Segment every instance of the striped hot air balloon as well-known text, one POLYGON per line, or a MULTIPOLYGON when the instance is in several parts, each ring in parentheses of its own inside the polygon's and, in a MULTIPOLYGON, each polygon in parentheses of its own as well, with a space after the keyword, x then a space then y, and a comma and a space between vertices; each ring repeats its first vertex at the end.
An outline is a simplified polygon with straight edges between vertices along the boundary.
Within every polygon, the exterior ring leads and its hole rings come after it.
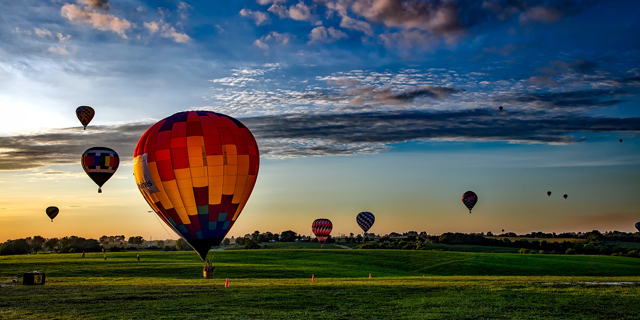
POLYGON ((362 228, 365 233, 371 228, 375 221, 375 216, 370 212, 360 212, 356 217, 357 224, 362 228))
POLYGON ((219 245, 237 220, 251 194, 257 178, 259 163, 259 153, 257 144, 252 134, 246 126, 234 118, 221 114, 205 111, 192 111, 177 113, 160 121, 149 128, 141 137, 134 152, 134 176, 142 195, 160 218, 195 249, 201 259, 205 260, 210 247, 219 245))
POLYGON ((331 232, 332 228, 332 223, 330 220, 326 219, 316 219, 312 224, 312 231, 316 236, 322 247, 324 243, 329 236, 331 232))
POLYGON ((478 198, 476 194, 472 191, 468 191, 463 194, 462 199, 463 204, 469 209, 469 213, 471 213, 472 208, 474 207, 477 202, 478 198))
POLYGON ((58 215, 59 211, 59 209, 58 208, 54 206, 47 207, 45 211, 47 215, 51 220, 52 223, 53 221, 53 219, 58 215))

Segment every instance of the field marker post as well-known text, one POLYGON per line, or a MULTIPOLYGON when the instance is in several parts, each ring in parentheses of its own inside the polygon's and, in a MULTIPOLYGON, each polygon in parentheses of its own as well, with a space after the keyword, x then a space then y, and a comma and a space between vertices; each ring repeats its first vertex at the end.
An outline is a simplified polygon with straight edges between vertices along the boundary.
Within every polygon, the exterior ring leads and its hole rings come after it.
POLYGON ((315 280, 315 276, 316 275, 312 274, 312 282, 316 281, 315 280))
POLYGON ((369 277, 370 280, 372 278, 372 274, 370 272, 369 277))
POLYGON ((227 277, 225 283, 225 288, 228 288, 229 286, 229 281, 227 277))

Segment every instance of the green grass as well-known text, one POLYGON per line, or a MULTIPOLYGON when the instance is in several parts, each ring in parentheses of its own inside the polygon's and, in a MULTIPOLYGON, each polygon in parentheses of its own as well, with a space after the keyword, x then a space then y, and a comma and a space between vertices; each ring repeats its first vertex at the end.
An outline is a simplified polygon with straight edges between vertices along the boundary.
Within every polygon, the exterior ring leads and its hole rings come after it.
POLYGON ((602 256, 530 255, 466 252, 326 249, 275 249, 216 251, 209 254, 216 267, 214 279, 202 279, 202 264, 194 252, 172 252, 150 251, 108 253, 106 262, 99 253, 88 253, 86 259, 77 254, 52 254, 21 256, 0 256, 0 281, 7 281, 12 275, 34 270, 46 271, 47 283, 43 286, 20 286, 0 288, 0 318, 7 319, 259 319, 637 319, 637 307, 640 303, 640 259, 634 258, 602 256), (615 286, 587 284, 620 281, 634 283, 615 286), (224 278, 229 278, 230 288, 224 288, 224 278), (136 253, 141 253, 141 261, 136 261, 136 253), (317 281, 310 282, 313 273, 317 281), (370 272, 374 279, 367 279, 370 272))

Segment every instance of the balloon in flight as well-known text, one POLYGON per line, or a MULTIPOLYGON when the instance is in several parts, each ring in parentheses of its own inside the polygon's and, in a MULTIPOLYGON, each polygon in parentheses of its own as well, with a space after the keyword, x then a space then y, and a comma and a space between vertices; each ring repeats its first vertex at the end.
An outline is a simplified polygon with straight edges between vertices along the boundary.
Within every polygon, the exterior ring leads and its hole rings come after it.
POLYGON ((316 236, 322 247, 324 243, 330 234, 332 229, 332 223, 330 220, 326 219, 316 219, 312 224, 312 231, 316 236))
POLYGON ((94 109, 89 106, 81 106, 76 109, 76 113, 77 117, 83 125, 85 131, 87 126, 93 118, 95 114, 95 113, 94 109))
POLYGON ((503 106, 500 106, 499 109, 501 112, 503 110, 503 106))
POLYGON ((619 139, 619 142, 622 143, 623 141, 623 139, 619 139))
POLYGON ((549 196, 553 193, 551 191, 547 191, 547 195, 549 196))
POLYGON ((564 199, 567 199, 568 195, 566 194, 563 195, 564 199))
POLYGON ((183 239, 188 242, 204 261, 211 246, 218 246, 233 226, 244 207, 254 187, 257 177, 259 165, 259 149, 254 137, 247 127, 238 120, 222 114, 206 111, 190 111, 177 113, 162 120, 151 126, 141 137, 134 152, 133 169, 136 182, 142 195, 158 216, 183 239))
POLYGON ((370 212, 360 212, 356 217, 357 224, 362 228, 364 232, 366 232, 371 228, 375 221, 375 216, 370 212))
POLYGON ((636 229, 640 232, 640 222, 637 222, 635 225, 636 229))
POLYGON ((102 193, 101 187, 108 181, 118 168, 119 164, 119 156, 114 150, 104 147, 93 147, 86 150, 83 154, 81 159, 82 167, 89 177, 99 186, 98 193, 102 193))
POLYGON ((59 211, 59 209, 58 208, 54 206, 49 206, 51 207, 47 207, 45 211, 47 215, 51 220, 52 223, 53 221, 53 219, 58 215, 59 211))
POLYGON ((469 209, 469 213, 471 213, 472 208, 474 207, 477 202, 478 198, 476 194, 472 191, 468 191, 463 194, 462 199, 463 204, 469 209))

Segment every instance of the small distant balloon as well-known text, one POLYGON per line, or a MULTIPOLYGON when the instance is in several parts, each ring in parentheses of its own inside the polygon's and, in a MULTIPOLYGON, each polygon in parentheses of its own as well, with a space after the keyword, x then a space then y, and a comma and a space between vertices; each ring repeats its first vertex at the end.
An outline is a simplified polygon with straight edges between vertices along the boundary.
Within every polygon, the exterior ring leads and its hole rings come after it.
POLYGON ((332 223, 330 220, 326 219, 316 219, 312 224, 312 231, 316 236, 322 247, 324 243, 330 234, 332 229, 332 223))
POLYGON ((622 143, 623 141, 623 139, 619 139, 619 142, 622 143))
POLYGON ((371 228, 375 221, 375 219, 374 215, 370 212, 361 212, 357 215, 356 220, 358 224, 363 230, 365 233, 371 228))
POLYGON ((59 209, 58 208, 54 206, 47 207, 45 211, 47 215, 51 220, 52 223, 53 221, 53 219, 58 215, 59 211, 59 209))
POLYGON ((500 106, 499 109, 501 112, 503 110, 503 106, 500 106))
POLYGON ((564 199, 567 199, 568 195, 566 194, 563 195, 564 199))
POLYGON ((93 118, 95 114, 95 113, 94 109, 89 106, 81 106, 76 109, 76 114, 78 118, 82 124, 84 128, 85 131, 87 126, 90 123, 93 118))
POLYGON ((553 193, 551 191, 547 191, 547 195, 549 196, 553 193))
POLYGON ((640 222, 637 222, 635 225, 636 229, 640 232, 640 222))
POLYGON ((119 165, 119 156, 114 150, 104 147, 93 147, 86 150, 83 154, 81 160, 82 167, 89 177, 99 186, 98 193, 102 193, 101 187, 107 182, 116 171, 119 165))
POLYGON ((503 232, 506 230, 502 229, 502 233, 503 232))
POLYGON ((476 194, 472 191, 468 191, 463 194, 462 199, 463 204, 469 209, 469 213, 471 213, 472 208, 474 207, 477 202, 478 198, 476 194))

